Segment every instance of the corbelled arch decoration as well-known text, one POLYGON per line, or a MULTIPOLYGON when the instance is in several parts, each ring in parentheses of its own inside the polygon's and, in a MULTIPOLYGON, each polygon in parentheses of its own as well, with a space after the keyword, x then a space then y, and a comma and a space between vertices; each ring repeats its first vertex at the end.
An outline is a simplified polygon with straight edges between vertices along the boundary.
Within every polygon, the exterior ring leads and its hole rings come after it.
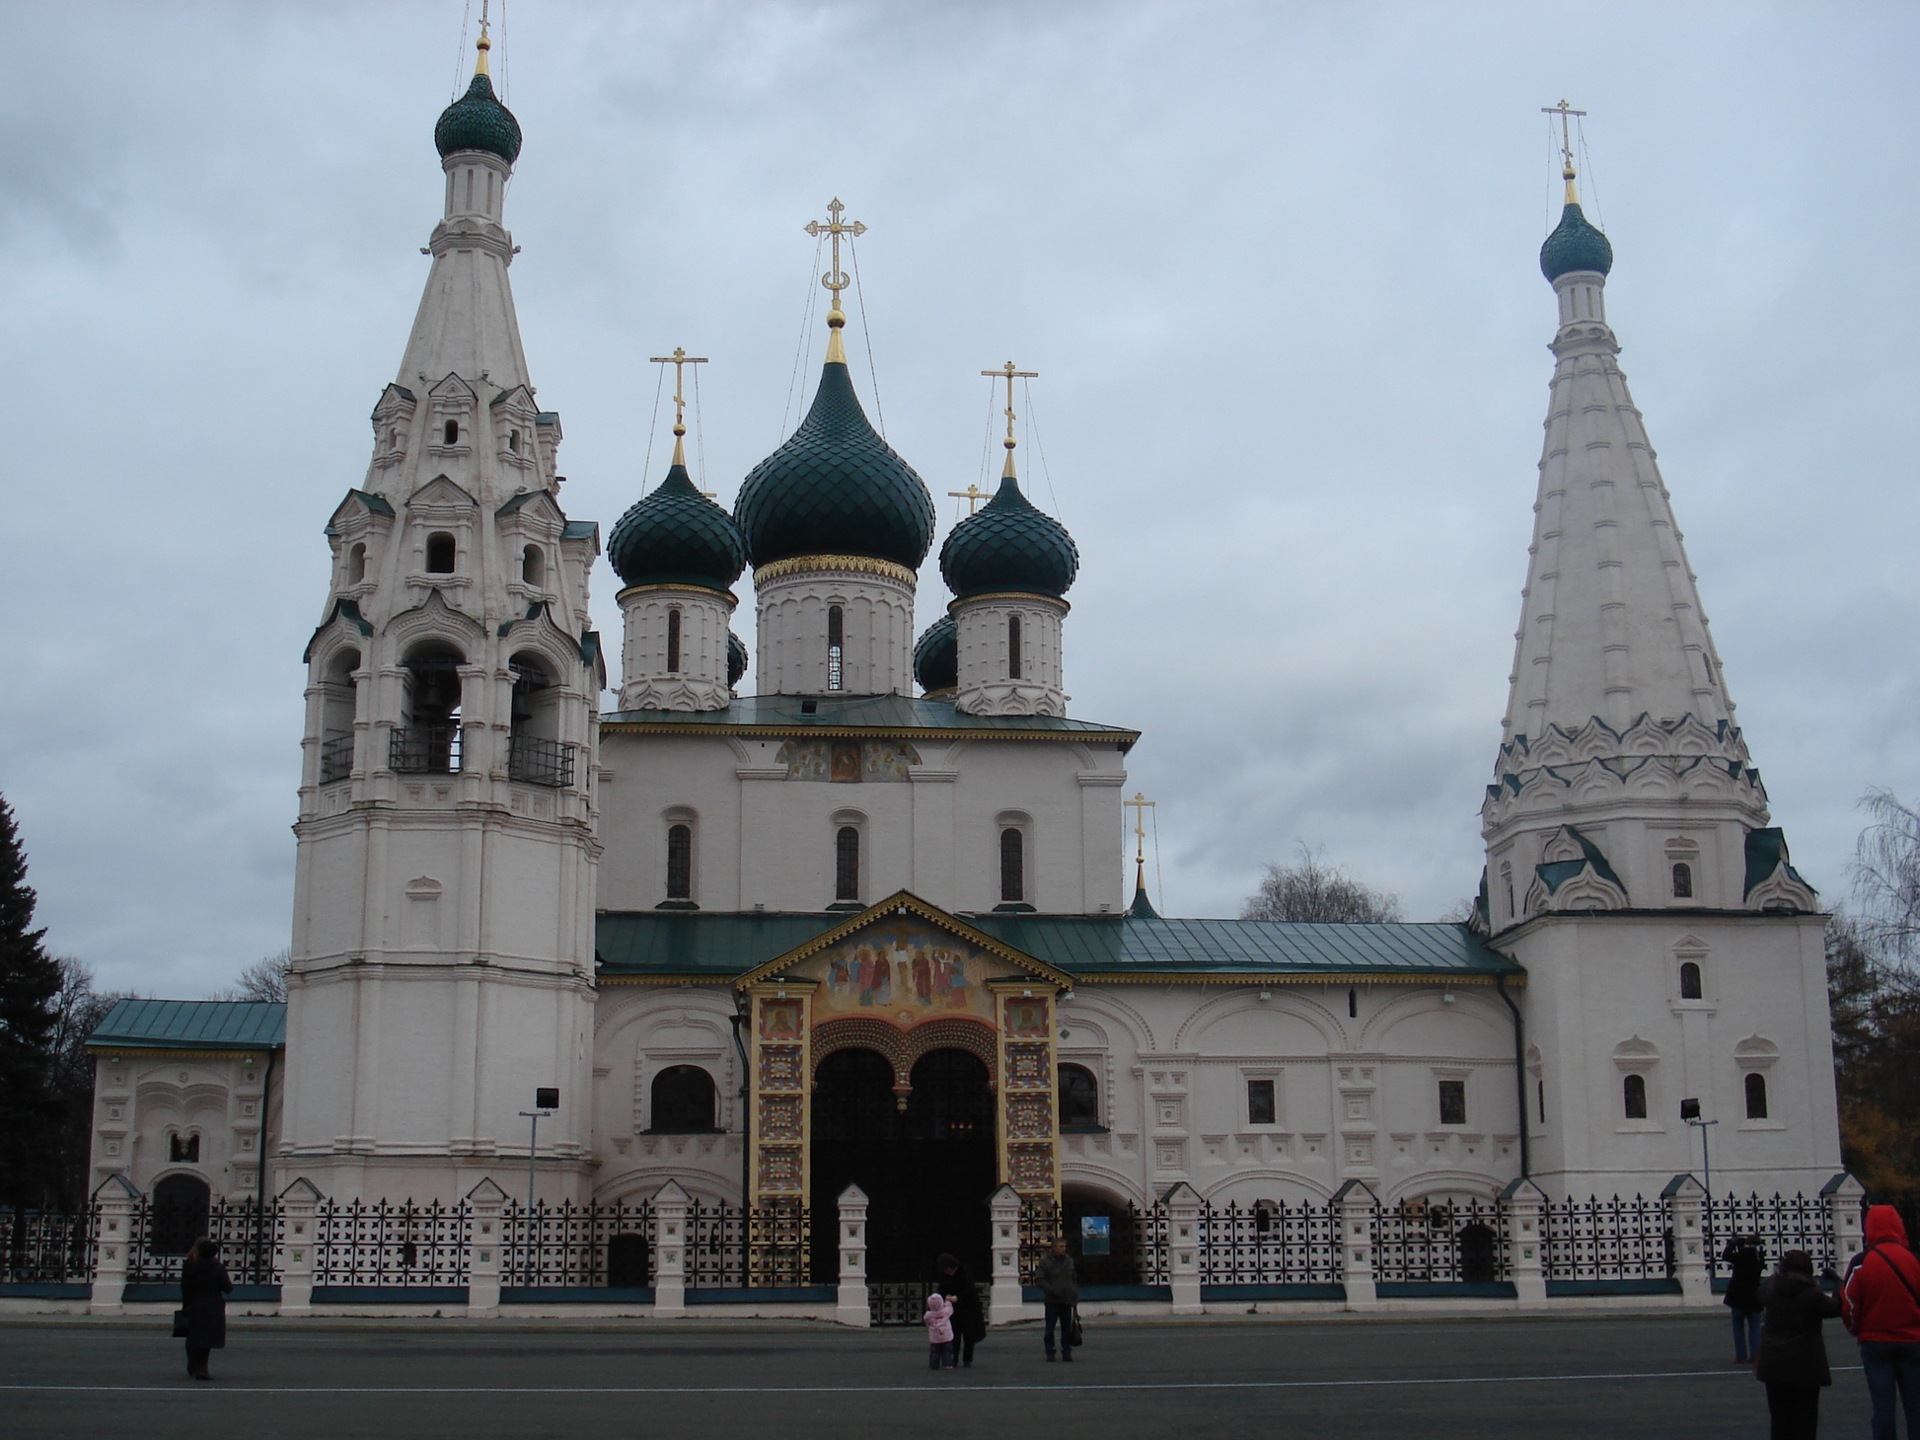
POLYGON ((935 1019, 907 1028, 877 1018, 853 1017, 823 1021, 814 1028, 810 1049, 811 1075, 817 1075, 819 1066, 828 1055, 851 1048, 870 1049, 882 1055, 894 1069, 894 1092, 902 1105, 911 1090, 911 1072, 919 1060, 932 1051, 951 1048, 971 1054, 987 1067, 989 1089, 998 1090, 998 1047, 993 1027, 979 1020, 956 1018, 935 1019))

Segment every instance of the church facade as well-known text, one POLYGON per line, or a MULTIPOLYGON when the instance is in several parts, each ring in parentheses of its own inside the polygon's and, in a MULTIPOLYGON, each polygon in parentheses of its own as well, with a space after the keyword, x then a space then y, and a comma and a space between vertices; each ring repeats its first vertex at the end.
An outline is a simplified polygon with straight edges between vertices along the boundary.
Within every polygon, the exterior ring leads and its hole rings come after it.
POLYGON ((948 614, 916 638, 913 615, 936 535, 928 487, 867 423, 841 348, 840 207, 819 228, 835 245, 827 355, 807 418, 723 508, 694 487, 681 454, 607 533, 621 616, 617 681, 588 611, 601 531, 562 507, 559 417, 537 399, 514 315, 503 202, 521 131, 488 82, 484 51, 471 86, 435 127, 444 187, 426 289, 398 371, 374 400, 370 467, 330 515, 331 579, 309 647, 291 968, 285 1014, 196 1003, 117 1009, 91 1041, 99 1064, 93 1178, 246 1197, 304 1181, 334 1199, 458 1200, 486 1180, 577 1203, 642 1199, 672 1180, 698 1199, 825 1213, 849 1183, 870 1197, 874 1273, 921 1265, 928 1249, 985 1246, 985 1195, 1002 1183, 1073 1218, 1145 1203, 1183 1181, 1212 1203, 1322 1202, 1356 1181, 1387 1203, 1491 1198, 1523 1176, 1552 1196, 1651 1193, 1698 1163, 1683 1100, 1712 1122, 1715 1190, 1815 1192, 1840 1169, 1819 900, 1793 870, 1741 734, 1671 507, 1603 311, 1612 250, 1573 196, 1541 256, 1558 307, 1547 426, 1508 712, 1483 806, 1485 878, 1471 923, 1336 925, 1162 918, 1127 876, 1124 766, 1139 733, 1067 714, 1065 672, 1075 542, 1021 492, 1011 432, 1000 489, 938 549, 948 614), (730 627, 750 585, 754 654, 730 627))

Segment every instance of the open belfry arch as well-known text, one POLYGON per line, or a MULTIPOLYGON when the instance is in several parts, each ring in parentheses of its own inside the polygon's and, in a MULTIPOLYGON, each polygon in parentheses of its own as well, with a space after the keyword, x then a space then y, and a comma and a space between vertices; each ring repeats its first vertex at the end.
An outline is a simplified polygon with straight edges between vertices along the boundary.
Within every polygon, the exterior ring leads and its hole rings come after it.
POLYGON ((1058 1125, 1055 1097, 1056 1000, 1071 989, 1070 977, 903 890, 745 974, 734 983, 750 1039, 751 1116, 747 1173, 750 1205, 763 1212, 805 1208, 810 1183, 811 1099, 818 1067, 829 1055, 847 1048, 873 1049, 893 1066, 896 1106, 906 1109, 916 1062, 939 1049, 970 1052, 986 1065, 994 1103, 997 1177, 1028 1201, 1059 1202, 1058 1125))

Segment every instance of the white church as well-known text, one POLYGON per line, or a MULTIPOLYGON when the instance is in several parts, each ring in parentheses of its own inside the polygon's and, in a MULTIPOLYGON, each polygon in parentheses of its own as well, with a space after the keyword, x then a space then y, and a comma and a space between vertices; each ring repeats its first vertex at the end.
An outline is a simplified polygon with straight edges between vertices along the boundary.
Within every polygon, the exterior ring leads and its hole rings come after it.
POLYGON ((522 132, 489 84, 484 36, 475 78, 434 129, 444 176, 425 292, 397 370, 373 398, 371 462, 327 522, 333 569, 309 646, 288 1003, 124 1002, 98 1031, 93 1183, 267 1197, 302 1179, 328 1198, 457 1201, 485 1181, 575 1203, 644 1199, 672 1180, 697 1199, 826 1213, 851 1182, 870 1197, 872 1272, 916 1273, 930 1249, 985 1250, 988 1193, 1003 1184, 1079 1218, 1146 1204, 1182 1182, 1212 1204, 1324 1202, 1356 1180, 1385 1203, 1493 1197, 1524 1176, 1551 1196, 1650 1194, 1699 1163, 1683 1099, 1712 1121, 1714 1189, 1815 1194, 1840 1168, 1819 898, 1794 871, 1742 735, 1666 489, 1603 309, 1612 247, 1582 215, 1568 164, 1565 214, 1542 248, 1555 357, 1508 705, 1483 802, 1484 878, 1473 922, 1347 925, 1162 918, 1129 868, 1123 804, 1134 729, 1067 713, 1073 539, 1021 492, 1011 427, 1000 489, 939 546, 928 486, 867 422, 841 347, 840 207, 817 229, 834 244, 827 356, 806 419, 742 481, 730 512, 695 489, 681 457, 607 532, 623 634, 608 646, 588 617, 602 530, 562 508, 559 416, 537 401, 512 302, 503 198, 522 132), (946 617, 915 638, 919 585, 950 592, 946 617), (729 626, 743 597, 755 608, 753 656, 729 626))

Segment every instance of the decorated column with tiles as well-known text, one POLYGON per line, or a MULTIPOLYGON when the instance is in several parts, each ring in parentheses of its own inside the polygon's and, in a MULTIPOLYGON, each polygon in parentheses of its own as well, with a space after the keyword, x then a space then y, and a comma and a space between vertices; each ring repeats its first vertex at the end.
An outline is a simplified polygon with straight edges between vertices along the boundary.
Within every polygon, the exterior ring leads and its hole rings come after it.
POLYGON ((1054 987, 1050 984, 1015 979, 989 982, 994 997, 1000 1053, 998 1070, 1000 1081, 997 1133, 1001 1177, 1026 1201, 1059 1204, 1058 1125, 1056 1098, 1054 987))
MULTIPOLYGON (((747 990, 750 1010, 752 1113, 748 1206, 760 1215, 799 1213, 807 1206, 808 1164, 811 1005, 815 981, 785 978, 752 984, 747 990)), ((756 1217, 749 1213, 750 1230, 756 1217)))

